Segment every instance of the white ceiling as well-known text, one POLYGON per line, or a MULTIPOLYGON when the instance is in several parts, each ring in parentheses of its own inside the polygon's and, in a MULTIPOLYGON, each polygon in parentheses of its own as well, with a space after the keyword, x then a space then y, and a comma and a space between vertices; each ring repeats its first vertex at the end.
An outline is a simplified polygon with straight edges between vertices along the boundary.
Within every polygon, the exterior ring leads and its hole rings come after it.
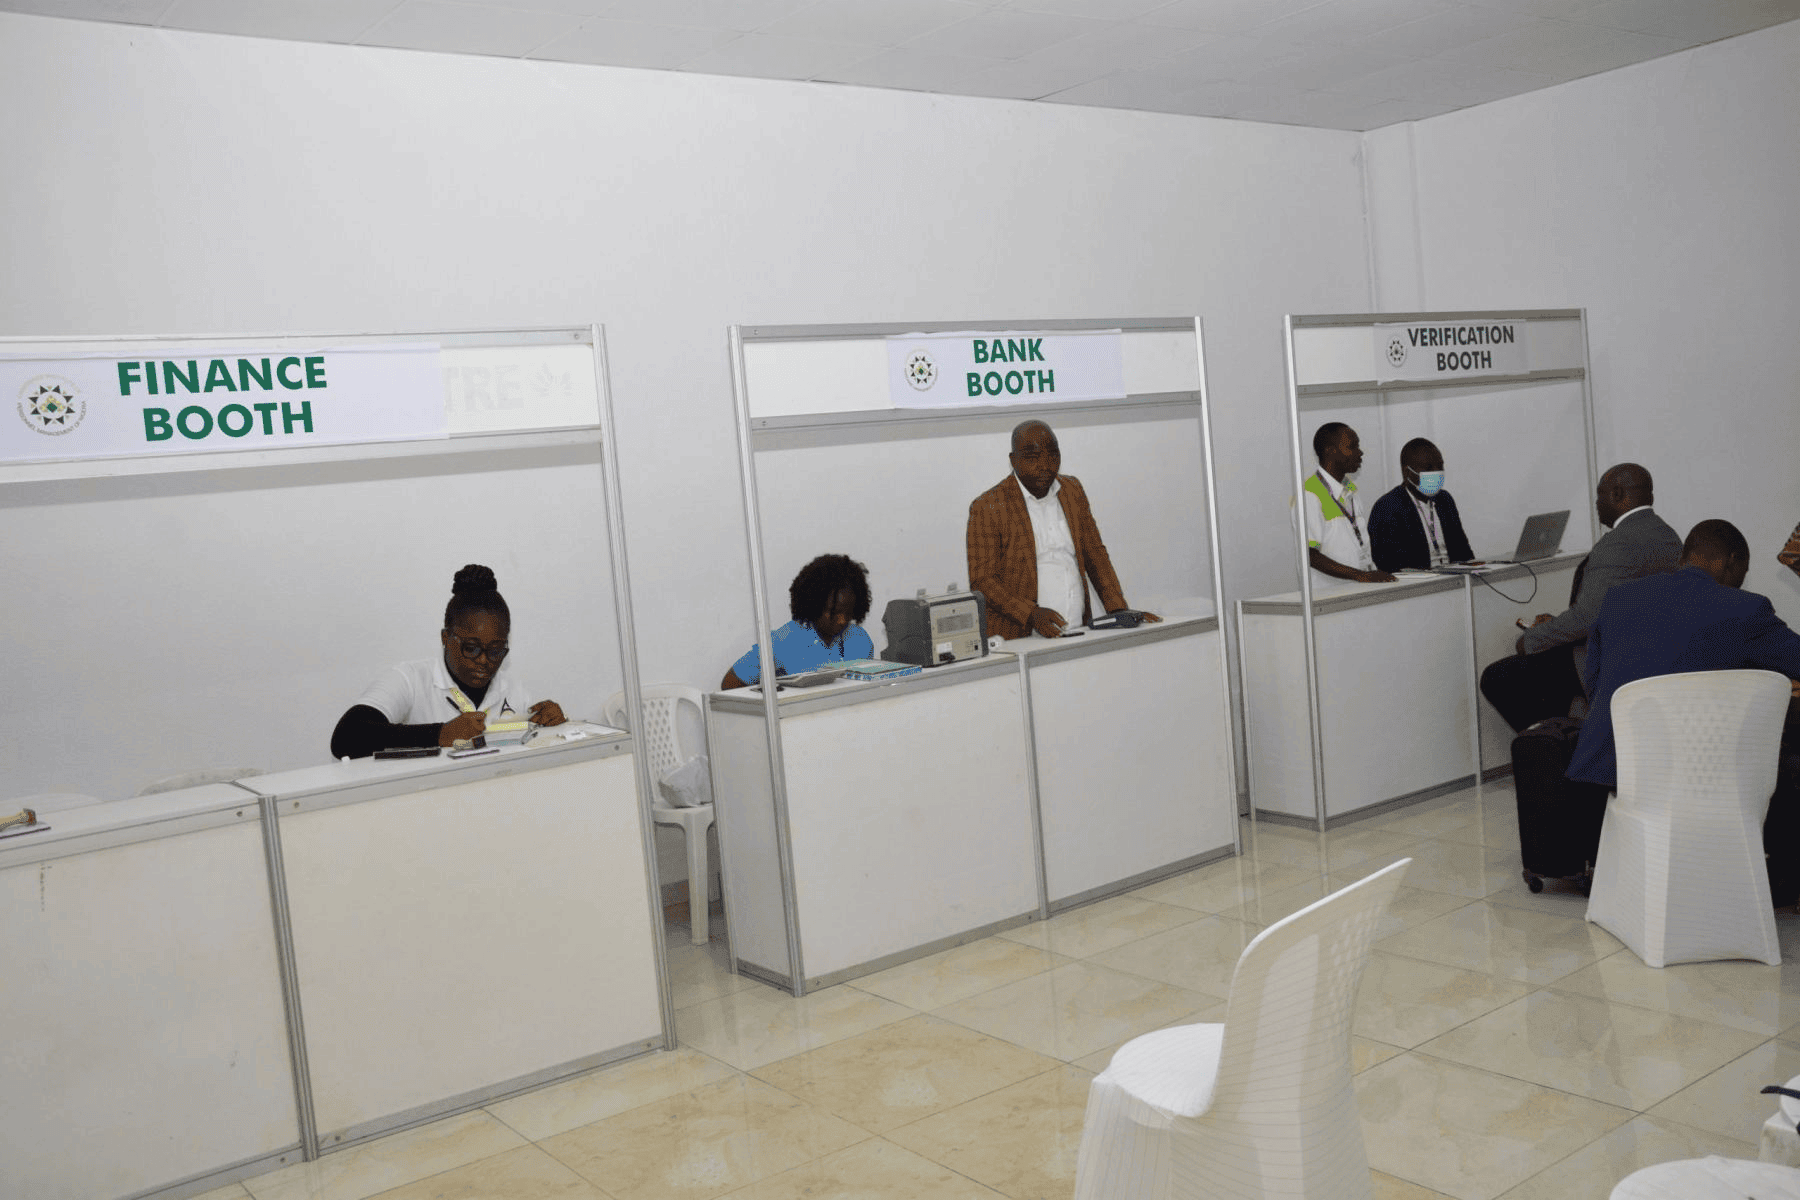
POLYGON ((2 0, 2 10, 248 36, 869 86, 1362 130, 1431 116, 1598 73, 1800 17, 1800 0, 730 0, 2 0))

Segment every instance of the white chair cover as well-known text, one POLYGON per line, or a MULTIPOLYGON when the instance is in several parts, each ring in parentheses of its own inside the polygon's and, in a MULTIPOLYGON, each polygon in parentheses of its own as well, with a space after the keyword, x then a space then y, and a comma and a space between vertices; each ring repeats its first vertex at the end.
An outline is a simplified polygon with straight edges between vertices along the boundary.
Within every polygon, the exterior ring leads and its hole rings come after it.
POLYGON ((1741 957, 1779 965, 1780 957, 1760 831, 1777 773, 1780 736, 1790 690, 1788 679, 1768 670, 1730 670, 1655 676, 1625 685, 1614 694, 1611 705, 1618 759, 1618 790, 1608 803, 1586 917, 1628 945, 1648 966, 1741 957))
POLYGON ((1800 1200, 1800 1169, 1774 1164, 1712 1156, 1701 1159, 1679 1160, 1643 1168, 1626 1177, 1610 1192, 1610 1200, 1795 1200, 1800 1200))
POLYGON ((1261 932, 1243 952, 1232 979, 1225 1023, 1176 1027, 1145 1035, 1125 1044, 1091 1085, 1078 1161, 1076 1200, 1174 1200, 1192 1197, 1313 1197, 1319 1200, 1354 1200, 1371 1196, 1371 1180, 1353 1088, 1349 1043, 1356 991, 1376 929, 1411 859, 1406 859, 1336 892, 1261 932))

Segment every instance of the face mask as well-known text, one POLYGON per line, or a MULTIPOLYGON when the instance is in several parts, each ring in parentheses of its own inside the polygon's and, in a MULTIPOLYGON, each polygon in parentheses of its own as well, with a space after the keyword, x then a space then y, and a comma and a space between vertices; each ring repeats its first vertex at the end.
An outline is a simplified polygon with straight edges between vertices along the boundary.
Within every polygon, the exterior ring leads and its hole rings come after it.
POLYGON ((1416 487, 1420 493, 1427 497, 1434 496, 1443 489, 1446 474, 1442 471, 1417 473, 1416 487))

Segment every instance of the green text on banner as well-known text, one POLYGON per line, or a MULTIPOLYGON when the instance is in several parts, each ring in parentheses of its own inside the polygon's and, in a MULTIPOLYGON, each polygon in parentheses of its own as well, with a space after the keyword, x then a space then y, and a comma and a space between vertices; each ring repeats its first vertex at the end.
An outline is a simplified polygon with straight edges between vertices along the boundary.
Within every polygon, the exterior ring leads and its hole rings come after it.
POLYGON ((1034 405, 1125 397, 1121 331, 1115 329, 1066 333, 1003 332, 961 332, 907 335, 887 338, 891 398, 896 408, 936 408, 1005 405, 1034 405))
POLYGON ((445 389, 436 345, 413 344, 365 347, 203 350, 189 347, 146 347, 135 357, 113 354, 54 359, 43 356, 0 358, 0 396, 14 412, 0 417, 0 461, 64 460, 438 438, 447 437, 445 389))

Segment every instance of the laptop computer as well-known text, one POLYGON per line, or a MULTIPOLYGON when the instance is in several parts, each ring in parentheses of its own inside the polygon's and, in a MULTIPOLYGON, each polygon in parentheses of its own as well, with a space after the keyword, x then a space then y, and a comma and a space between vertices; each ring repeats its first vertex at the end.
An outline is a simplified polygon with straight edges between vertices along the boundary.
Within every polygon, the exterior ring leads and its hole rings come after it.
POLYGON ((1530 516, 1525 521, 1516 550, 1508 557, 1496 557, 1487 561, 1499 563, 1516 563, 1533 561, 1553 556, 1560 547, 1561 539, 1570 515, 1570 509, 1530 516))

